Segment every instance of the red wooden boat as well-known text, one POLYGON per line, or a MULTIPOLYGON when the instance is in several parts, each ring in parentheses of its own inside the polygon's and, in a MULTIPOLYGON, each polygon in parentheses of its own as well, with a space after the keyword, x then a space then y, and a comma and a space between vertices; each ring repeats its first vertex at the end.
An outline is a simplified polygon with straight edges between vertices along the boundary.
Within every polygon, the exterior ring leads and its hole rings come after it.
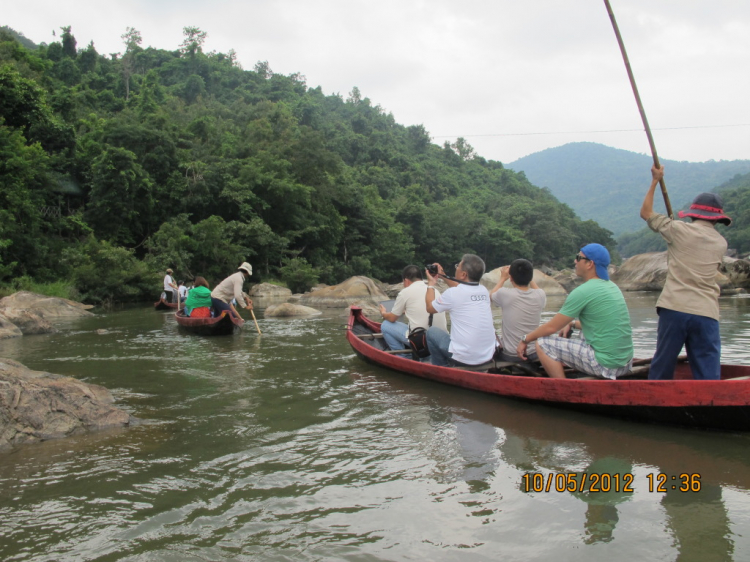
POLYGON ((241 331, 244 324, 244 320, 235 318, 227 311, 223 311, 220 316, 213 318, 193 318, 185 316, 184 311, 181 310, 175 313, 175 317, 178 324, 181 328, 196 334, 205 336, 224 335, 229 335, 241 331))
POLYGON ((647 380, 647 367, 634 369, 633 373, 617 380, 585 378, 551 379, 533 370, 505 363, 493 364, 488 372, 437 366, 412 360, 410 354, 401 354, 386 350, 380 332, 380 324, 367 318, 359 307, 351 307, 346 338, 359 357, 373 364, 411 375, 473 390, 573 409, 580 411, 624 418, 634 420, 712 429, 750 431, 750 366, 722 365, 721 381, 694 381, 689 367, 686 363, 678 363, 673 381, 647 380))
POLYGON ((154 310, 166 310, 177 309, 178 305, 177 303, 173 303, 167 302, 164 298, 160 298, 160 300, 154 303, 154 310))

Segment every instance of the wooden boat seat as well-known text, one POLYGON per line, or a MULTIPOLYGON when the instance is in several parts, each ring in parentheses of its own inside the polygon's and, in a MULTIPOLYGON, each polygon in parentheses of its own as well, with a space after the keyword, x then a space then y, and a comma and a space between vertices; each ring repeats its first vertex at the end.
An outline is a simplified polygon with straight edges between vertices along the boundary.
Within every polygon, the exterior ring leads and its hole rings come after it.
POLYGON ((363 334, 354 334, 358 337, 362 339, 383 339, 383 335, 380 333, 365 333, 363 334))

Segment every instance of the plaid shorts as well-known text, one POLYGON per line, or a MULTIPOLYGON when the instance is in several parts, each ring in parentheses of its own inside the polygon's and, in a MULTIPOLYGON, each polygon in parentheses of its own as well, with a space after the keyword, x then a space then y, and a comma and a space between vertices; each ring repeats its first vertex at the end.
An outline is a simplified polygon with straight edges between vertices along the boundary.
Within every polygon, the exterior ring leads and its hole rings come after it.
POLYGON ((626 366, 615 368, 607 368, 597 362, 593 348, 583 339, 572 338, 568 339, 555 336, 538 338, 537 343, 550 358, 576 370, 591 375, 599 376, 610 379, 614 379, 629 372, 632 367, 632 357, 626 366))

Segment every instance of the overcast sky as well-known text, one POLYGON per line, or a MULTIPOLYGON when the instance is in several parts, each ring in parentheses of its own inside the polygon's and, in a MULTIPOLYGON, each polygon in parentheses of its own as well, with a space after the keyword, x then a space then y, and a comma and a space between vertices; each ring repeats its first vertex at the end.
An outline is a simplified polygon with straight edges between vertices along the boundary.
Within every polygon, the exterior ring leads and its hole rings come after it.
MULTIPOLYGON (((257 61, 267 61, 274 73, 305 75, 309 87, 321 86, 325 93, 346 96, 354 86, 405 125, 423 124, 437 144, 463 135, 481 156, 507 163, 534 152, 572 142, 590 141, 642 153, 650 151, 616 40, 603 0, 382 0, 367 2, 356 0, 212 0, 38 0, 23 2, 3 0, 0 21, 38 43, 55 41, 51 31, 70 25, 81 49, 92 41, 102 55, 123 51, 121 36, 129 26, 141 31, 144 46, 173 50, 181 44, 183 26, 196 26, 209 33, 204 50, 224 52, 234 49, 243 68, 252 69, 257 61)), ((750 2, 746 0, 611 0, 631 63, 660 158, 692 161, 750 159, 750 2)))

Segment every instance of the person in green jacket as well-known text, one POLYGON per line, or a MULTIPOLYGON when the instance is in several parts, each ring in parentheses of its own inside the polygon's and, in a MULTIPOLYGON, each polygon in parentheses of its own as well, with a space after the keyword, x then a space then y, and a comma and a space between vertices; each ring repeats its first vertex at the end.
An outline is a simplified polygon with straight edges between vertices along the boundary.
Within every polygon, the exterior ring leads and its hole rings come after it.
POLYGON ((210 317, 212 304, 211 293, 208 283, 203 277, 197 276, 194 281, 194 287, 189 293, 185 303, 185 315, 191 317, 210 317))

